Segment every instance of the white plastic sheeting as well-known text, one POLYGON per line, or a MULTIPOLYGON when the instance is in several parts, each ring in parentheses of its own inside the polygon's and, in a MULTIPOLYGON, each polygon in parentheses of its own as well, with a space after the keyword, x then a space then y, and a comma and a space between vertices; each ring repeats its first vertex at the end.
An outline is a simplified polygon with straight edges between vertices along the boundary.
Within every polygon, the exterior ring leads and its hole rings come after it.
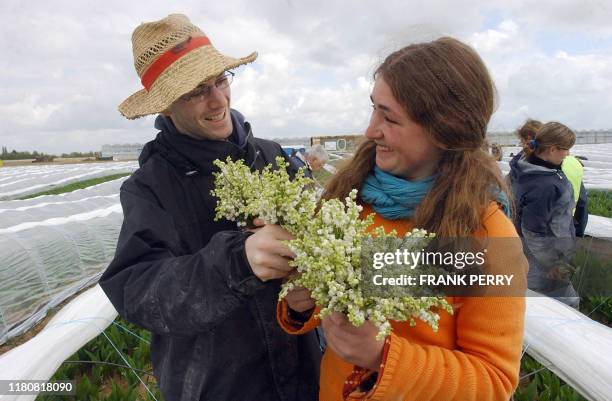
POLYGON ((612 329, 588 318, 583 314, 572 308, 554 299, 541 296, 528 296, 527 301, 524 344, 527 353, 537 360, 589 400, 609 401, 612 394, 612 329))
POLYGON ((0 202, 0 343, 11 337, 22 333, 44 317, 48 309, 58 304, 85 286, 96 281, 113 257, 123 217, 118 194, 120 185, 125 178, 66 194, 46 196, 28 200, 0 202))
POLYGON ((70 192, 57 195, 46 195, 25 200, 0 201, 0 229, 4 229, 20 223, 29 222, 36 222, 55 217, 61 217, 74 214, 87 212, 98 207, 105 207, 118 203, 119 189, 125 178, 115 180, 70 192))
MULTIPOLYGON (((15 348, 0 356, 0 380, 49 380, 63 362, 88 342, 100 334, 116 318, 117 313, 100 287, 96 285, 74 299, 63 308, 49 322, 41 332, 27 342, 15 348)), ((0 401, 26 401, 35 400, 35 395, 22 395, 16 396, 0 395, 0 401)))
MULTIPOLYGON (((588 160, 583 160, 584 166, 584 185, 588 189, 612 190, 612 159, 610 156, 612 153, 612 143, 604 144, 585 144, 575 145, 571 150, 572 155, 587 157, 588 160)), ((518 147, 503 147, 504 156, 503 160, 497 163, 505 175, 509 172, 510 153, 517 154, 521 149, 518 147)))
POLYGON ((585 234, 593 237, 602 238, 612 238, 612 218, 608 218, 600 216, 594 215, 589 215, 587 226, 585 230, 585 234))
POLYGON ((138 167, 138 162, 134 161, 128 162, 113 162, 55 165, 41 165, 6 167, 0 168, 0 200, 13 199, 30 194, 45 191, 57 186, 63 186, 75 182, 110 175, 135 171, 138 167))

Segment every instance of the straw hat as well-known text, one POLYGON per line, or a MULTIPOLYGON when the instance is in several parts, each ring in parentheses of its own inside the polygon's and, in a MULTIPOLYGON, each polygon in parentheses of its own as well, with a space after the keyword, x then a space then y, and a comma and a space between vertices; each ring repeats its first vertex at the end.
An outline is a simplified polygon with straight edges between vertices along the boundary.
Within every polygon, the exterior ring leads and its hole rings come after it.
POLYGON ((161 113, 181 96, 196 88, 199 84, 228 70, 254 61, 257 56, 256 52, 238 59, 225 56, 215 49, 207 36, 183 14, 172 14, 158 21, 142 24, 136 28, 132 36, 134 63, 136 71, 145 89, 136 92, 120 104, 118 110, 130 120, 151 114, 161 113))

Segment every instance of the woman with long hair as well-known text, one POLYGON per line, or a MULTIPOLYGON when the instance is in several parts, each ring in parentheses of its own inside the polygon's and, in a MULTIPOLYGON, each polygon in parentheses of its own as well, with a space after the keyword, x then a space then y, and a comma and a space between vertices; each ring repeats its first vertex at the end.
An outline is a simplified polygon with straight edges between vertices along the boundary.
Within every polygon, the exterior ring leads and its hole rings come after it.
MULTIPOLYGON (((588 221, 588 193, 584 185, 583 179, 584 173, 584 165, 578 158, 572 155, 568 155, 562 160, 561 169, 572 185, 575 203, 575 207, 573 213, 573 221, 576 237, 583 237, 588 221)), ((520 144, 523 149, 530 149, 538 130, 542 128, 543 123, 537 120, 531 119, 527 119, 521 127, 517 129, 516 134, 520 140, 520 144)), ((526 151, 522 150, 511 160, 511 165, 515 164, 524 157, 526 151)))
POLYGON ((514 158, 510 164, 511 170, 509 175, 512 186, 516 208, 514 219, 516 228, 523 240, 523 247, 529 263, 528 285, 530 289, 556 298, 573 306, 578 306, 578 297, 569 279, 571 268, 570 263, 575 247, 574 209, 575 205, 574 190, 570 182, 562 171, 562 164, 576 140, 574 132, 563 124, 556 122, 550 122, 540 126, 532 139, 524 142, 522 157, 514 158))
MULTIPOLYGON (((327 186, 323 197, 344 199, 353 188, 359 189, 358 199, 364 207, 363 216, 375 211, 374 225, 396 230, 400 236, 415 227, 427 229, 443 239, 483 238, 488 240, 487 264, 493 271, 502 272, 509 268, 515 273, 516 287, 525 288, 526 262, 514 226, 507 216, 506 184, 497 165, 484 146, 487 126, 495 106, 495 89, 486 67, 474 49, 455 39, 445 37, 431 42, 410 45, 389 55, 374 73, 375 84, 371 94, 372 112, 364 143, 359 147, 351 161, 338 172, 327 186), (509 240, 502 243, 493 241, 497 236, 509 240)), ((353 400, 507 400, 517 386, 523 333, 525 302, 523 296, 487 297, 447 296, 454 309, 453 315, 440 310, 439 331, 435 332, 421 320, 412 328, 408 322, 392 322, 393 332, 383 341, 376 341, 377 328, 370 322, 354 328, 344 315, 335 312, 320 321, 315 316, 314 304, 306 289, 297 289, 279 303, 279 323, 290 333, 302 333, 322 324, 328 345, 321 365, 320 397, 322 401, 353 400)))

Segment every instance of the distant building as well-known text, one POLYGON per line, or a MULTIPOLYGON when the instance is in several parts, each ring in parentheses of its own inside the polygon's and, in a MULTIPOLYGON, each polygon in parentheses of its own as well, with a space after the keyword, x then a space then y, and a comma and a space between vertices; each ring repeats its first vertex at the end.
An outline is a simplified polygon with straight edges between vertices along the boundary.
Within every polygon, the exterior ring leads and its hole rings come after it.
POLYGON ((361 134, 346 134, 348 135, 326 136, 317 136, 311 138, 311 146, 318 144, 324 145, 325 150, 335 152, 352 152, 365 140, 365 136, 361 134))
POLYGON ((310 137, 289 137, 287 138, 274 138, 271 140, 277 143, 284 147, 303 148, 310 146, 310 137))
POLYGON ((576 131, 576 144, 587 144, 608 143, 612 143, 612 130, 584 130, 580 131, 576 131))
POLYGON ((101 156, 103 159, 110 158, 115 161, 137 160, 142 150, 144 145, 140 144, 113 144, 111 145, 103 145, 101 151, 101 156))
MULTIPOLYGON (((576 144, 587 144, 608 143, 612 143, 612 130, 576 130, 576 144)), ((514 131, 499 131, 497 132, 487 132, 487 138, 490 143, 494 143, 503 146, 519 146, 519 140, 514 131)))

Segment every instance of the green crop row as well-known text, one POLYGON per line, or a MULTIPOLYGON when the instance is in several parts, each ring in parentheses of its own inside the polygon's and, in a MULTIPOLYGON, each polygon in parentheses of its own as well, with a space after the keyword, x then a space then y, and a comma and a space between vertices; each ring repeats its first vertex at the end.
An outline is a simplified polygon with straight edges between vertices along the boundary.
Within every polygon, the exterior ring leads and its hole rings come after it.
POLYGON ((612 217, 612 191, 592 190, 588 190, 588 210, 589 214, 597 215, 605 217, 612 217))
MULTIPOLYGON (((151 371, 150 345, 150 333, 131 324, 119 318, 101 334, 92 340, 65 361, 50 380, 76 380, 76 395, 74 399, 80 401, 110 401, 163 400, 151 371), (155 398, 151 397, 149 391, 153 394, 155 398)), ((66 396, 42 395, 37 397, 37 401, 64 401, 66 396)))
POLYGON ((521 377, 523 378, 520 382, 519 387, 513 397, 513 401, 586 401, 586 399, 564 382, 557 376, 537 361, 528 355, 525 355, 521 361, 521 377))
POLYGON ((87 180, 76 182, 63 186, 54 188, 49 190, 28 195, 18 198, 19 200, 23 200, 33 198, 44 195, 56 195, 64 193, 71 192, 76 190, 85 188, 131 175, 131 173, 120 173, 116 174, 94 178, 87 180))

